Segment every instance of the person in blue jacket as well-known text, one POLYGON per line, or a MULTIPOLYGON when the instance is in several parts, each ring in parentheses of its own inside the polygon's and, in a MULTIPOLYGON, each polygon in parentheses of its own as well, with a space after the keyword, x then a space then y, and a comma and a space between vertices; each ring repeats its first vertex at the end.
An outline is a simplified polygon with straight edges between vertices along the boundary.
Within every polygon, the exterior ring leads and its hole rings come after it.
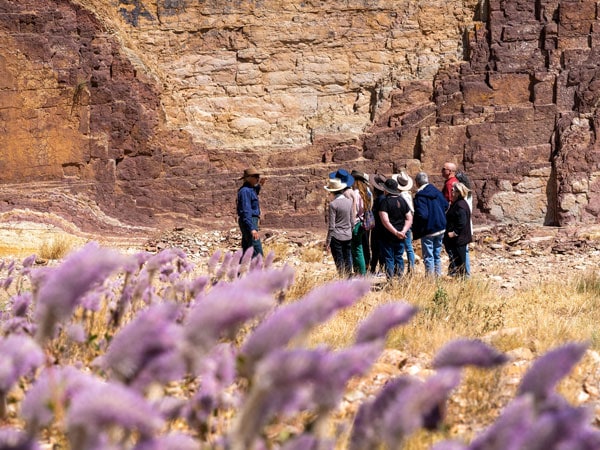
POLYGON ((441 255, 443 244, 443 240, 446 227, 446 211, 449 205, 441 191, 429 183, 428 175, 424 172, 420 172, 415 176, 415 181, 418 189, 414 197, 413 239, 421 239, 422 256, 425 266, 426 274, 437 276, 441 276, 442 272, 441 255))
POLYGON ((257 169, 253 167, 245 169, 243 175, 240 179, 245 181, 239 189, 237 195, 237 206, 238 222, 242 235, 242 248, 244 252, 251 247, 253 247, 253 257, 259 255, 263 256, 263 251, 259 233, 260 214, 261 214, 258 196, 262 185, 266 179, 262 178, 257 169))

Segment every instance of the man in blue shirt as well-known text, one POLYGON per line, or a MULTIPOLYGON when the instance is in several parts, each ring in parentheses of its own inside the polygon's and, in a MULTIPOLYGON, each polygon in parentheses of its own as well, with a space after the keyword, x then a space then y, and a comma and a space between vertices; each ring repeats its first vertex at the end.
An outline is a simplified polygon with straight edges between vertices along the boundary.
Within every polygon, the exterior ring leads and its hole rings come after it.
POLYGON ((253 258, 259 254, 263 257, 263 250, 259 235, 259 230, 260 210, 258 194, 265 179, 260 179, 260 174, 254 167, 250 167, 244 170, 244 173, 240 180, 245 180, 243 186, 239 188, 237 196, 237 206, 238 222, 242 235, 242 246, 244 253, 248 248, 253 247, 253 258))

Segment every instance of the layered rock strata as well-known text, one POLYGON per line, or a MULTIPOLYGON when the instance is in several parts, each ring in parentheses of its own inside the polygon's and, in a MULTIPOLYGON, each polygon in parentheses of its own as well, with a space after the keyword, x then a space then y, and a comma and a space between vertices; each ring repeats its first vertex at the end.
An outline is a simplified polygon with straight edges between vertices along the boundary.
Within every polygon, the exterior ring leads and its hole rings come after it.
POLYGON ((412 174, 425 169, 439 186, 439 168, 447 159, 457 162, 473 177, 478 222, 530 222, 560 225, 575 222, 597 222, 600 215, 599 153, 595 134, 600 86, 596 80, 600 14, 594 1, 549 0, 435 1, 348 0, 343 2, 221 1, 174 0, 154 2, 123 0, 0 0, 0 146, 0 211, 22 208, 55 213, 86 228, 196 222, 217 227, 233 224, 235 193, 242 168, 251 164, 263 168, 269 180, 262 195, 266 227, 323 227, 324 178, 335 166, 389 174, 405 167, 412 174))

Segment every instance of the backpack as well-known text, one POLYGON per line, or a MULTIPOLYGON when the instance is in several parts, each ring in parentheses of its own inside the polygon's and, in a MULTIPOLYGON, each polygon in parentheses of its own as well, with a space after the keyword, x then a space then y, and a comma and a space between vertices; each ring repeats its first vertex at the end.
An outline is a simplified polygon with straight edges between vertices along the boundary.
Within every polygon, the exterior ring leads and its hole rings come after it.
POLYGON ((364 230, 372 230, 375 226, 375 218, 373 213, 372 210, 366 210, 364 213, 363 221, 362 222, 362 226, 364 230))

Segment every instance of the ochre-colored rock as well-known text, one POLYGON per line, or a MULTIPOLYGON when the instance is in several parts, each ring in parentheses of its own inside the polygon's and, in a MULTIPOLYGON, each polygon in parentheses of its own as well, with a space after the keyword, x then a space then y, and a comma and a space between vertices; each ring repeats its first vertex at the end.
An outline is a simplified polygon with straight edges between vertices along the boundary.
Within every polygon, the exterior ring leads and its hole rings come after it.
POLYGON ((324 179, 336 167, 389 174, 405 167, 412 175, 423 169, 441 186, 440 167, 451 159, 465 169, 473 180, 477 223, 523 221, 558 225, 600 221, 600 153, 596 138, 600 92, 600 21, 595 0, 530 0, 339 1, 323 2, 178 0, 169 2, 86 0, 0 0, 0 211, 23 209, 52 212, 86 228, 109 228, 117 224, 156 226, 167 223, 235 226, 235 195, 242 169, 249 164, 262 168, 269 180, 262 194, 265 227, 323 227, 324 179))

